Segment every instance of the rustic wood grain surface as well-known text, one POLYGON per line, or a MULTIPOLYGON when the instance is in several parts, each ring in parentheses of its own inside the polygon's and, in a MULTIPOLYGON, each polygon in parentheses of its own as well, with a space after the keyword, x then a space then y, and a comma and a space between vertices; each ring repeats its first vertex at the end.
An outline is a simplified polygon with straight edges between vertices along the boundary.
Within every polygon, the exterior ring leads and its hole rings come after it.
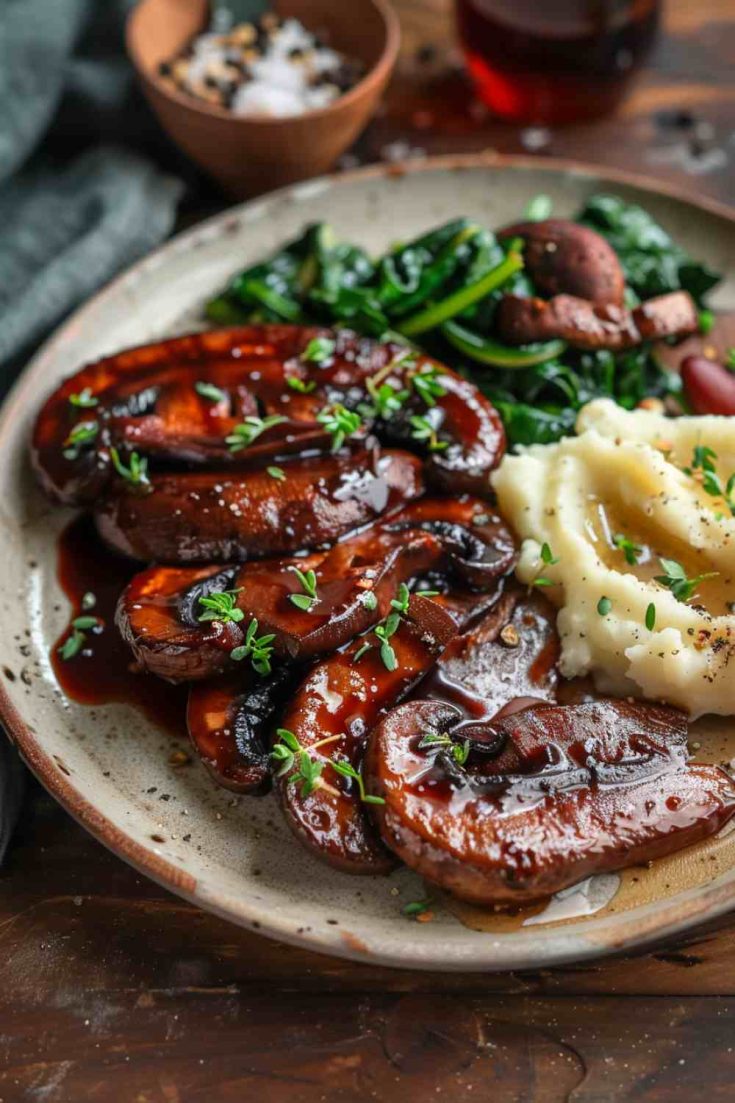
MULTIPOLYGON (((430 1099, 597 1103, 628 1100, 686 1103, 694 1099, 733 1100, 735 1078, 735 927, 726 920, 641 956, 552 971, 483 977, 402 973, 329 959, 257 938, 187 905, 137 875, 80 829, 34 784, 0 881, 0 1103, 248 1103, 259 1100, 305 1103, 369 1100, 425 1103, 430 1099)), ((683 184, 693 192, 732 202, 735 178, 735 8, 731 0, 669 0, 665 31, 650 67, 617 117, 602 122, 547 132, 493 123, 472 99, 459 67, 448 0, 397 0, 405 34, 402 60, 384 110, 356 150, 361 160, 485 148, 569 157, 641 171, 683 184)))

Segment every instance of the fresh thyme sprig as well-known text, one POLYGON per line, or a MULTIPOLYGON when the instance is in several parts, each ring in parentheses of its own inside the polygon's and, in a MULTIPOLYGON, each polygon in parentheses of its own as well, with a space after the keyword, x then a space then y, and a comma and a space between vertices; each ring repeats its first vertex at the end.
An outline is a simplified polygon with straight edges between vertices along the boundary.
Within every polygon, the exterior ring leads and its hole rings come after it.
POLYGON ((431 424, 427 417, 420 415, 414 415, 409 418, 412 429, 411 436, 418 441, 426 441, 429 452, 435 452, 445 450, 448 446, 448 442, 440 440, 438 437, 437 432, 431 424))
POLYGON ((304 394, 308 394, 315 390, 316 386, 316 382, 312 380, 310 381, 305 381, 296 376, 289 376, 285 379, 287 384, 290 388, 298 393, 304 394))
POLYGON ((708 446, 698 445, 694 447, 691 465, 683 469, 686 474, 700 482, 704 491, 711 496, 723 498, 731 512, 735 517, 735 473, 731 474, 724 488, 716 470, 715 463, 718 457, 716 452, 708 446))
POLYGON ((446 750, 454 759, 457 764, 464 765, 467 761, 470 751, 470 741, 466 740, 461 744, 454 742, 448 733, 427 732, 422 737, 418 745, 419 750, 427 749, 435 751, 446 750))
POLYGON ((270 674, 272 669, 270 660, 273 652, 272 642, 275 638, 275 633, 268 634, 258 637, 258 622, 257 618, 252 618, 246 631, 244 643, 231 651, 230 656, 233 660, 238 662, 250 657, 252 668, 260 675, 270 674))
POLYGON ((72 632, 58 649, 61 658, 65 661, 72 659, 83 649, 87 641, 87 631, 101 626, 100 620, 96 616, 82 615, 75 618, 71 623, 72 632))
MULTIPOLYGON (((559 557, 554 556, 549 544, 545 541, 540 548, 540 559, 545 566, 552 566, 556 564, 560 561, 559 557)), ((538 574, 530 583, 531 586, 540 587, 549 587, 555 585, 553 581, 542 574, 538 574)))
POLYGON ((655 576, 655 580, 668 589, 678 601, 685 603, 690 600, 699 584, 708 579, 717 577, 719 572, 707 572, 690 579, 687 576, 685 568, 675 560, 659 557, 659 561, 665 573, 663 575, 655 576))
POLYGON ((620 532, 613 536, 613 542, 616 548, 623 552, 626 562, 631 566, 636 565, 641 554, 642 554, 643 548, 620 532))
POLYGON ((300 792, 303 797, 310 795, 319 786, 324 764, 312 759, 309 749, 302 747, 294 733, 287 729, 277 728, 278 742, 275 743, 270 755, 279 766, 276 772, 277 777, 284 776, 292 770, 298 760, 298 768, 292 779, 294 783, 300 784, 300 792))
POLYGON ((301 356, 302 360, 321 364, 327 361, 333 356, 336 346, 335 341, 329 338, 323 337, 315 337, 310 340, 301 356))
POLYGON ((243 422, 234 427, 231 434, 225 438, 231 452, 237 452, 249 446, 265 431, 288 420, 283 416, 273 414, 263 418, 255 415, 245 417, 243 422))
POLYGON ((151 484, 148 475, 148 459, 140 456, 136 452, 132 452, 129 457, 129 465, 125 466, 116 447, 110 447, 110 455, 114 467, 119 475, 134 486, 147 486, 151 484))
POLYGON ((331 759, 330 764, 335 772, 346 778, 356 781, 358 788, 360 800, 363 803, 377 805, 381 805, 385 804, 385 799, 379 796, 366 793, 363 776, 361 770, 357 770, 348 762, 344 760, 331 759))
POLYGON ((373 632, 380 644, 380 657, 386 669, 390 672, 397 670, 398 662, 394 648, 389 641, 398 629, 401 618, 397 612, 392 612, 384 620, 374 627, 373 632))
POLYGON ((244 619, 245 613, 236 606, 237 595, 242 591, 242 587, 226 591, 218 591, 198 598, 199 603, 204 610, 196 619, 200 622, 210 622, 215 621, 223 623, 238 623, 244 619))
POLYGON ((405 389, 396 389, 391 383, 385 382, 376 386, 371 378, 366 381, 366 387, 372 399, 372 403, 362 403, 358 409, 367 417, 379 416, 385 420, 389 420, 400 411, 409 395, 409 391, 405 389))
POLYGON ((417 372, 410 374, 410 383, 414 390, 427 406, 432 407, 436 405, 436 399, 446 395, 446 388, 438 381, 441 377, 437 367, 426 365, 417 372))
POLYGON ((303 572, 296 566, 288 567, 296 576, 304 592, 301 594, 290 594, 289 599, 296 607, 305 612, 309 612, 312 607, 318 600, 317 587, 317 578, 315 573, 312 569, 303 572))
POLYGON ((366 793, 361 771, 357 770, 346 760, 329 758, 322 761, 315 760, 311 755, 326 744, 333 742, 340 737, 337 733, 320 740, 308 747, 304 747, 293 732, 288 729, 279 728, 276 733, 278 738, 271 752, 271 756, 277 765, 276 777, 284 776, 296 768, 290 780, 294 783, 300 785, 300 793, 303 798, 311 794, 315 789, 325 785, 323 778, 324 766, 331 766, 339 775, 356 781, 361 802, 373 804, 385 804, 384 799, 366 793))
POLYGON ((286 728, 278 728, 276 734, 279 740, 270 752, 270 757, 279 763, 279 768, 276 772, 276 778, 282 778, 293 769, 298 757, 298 769, 291 780, 300 785, 301 796, 307 796, 314 791, 319 788, 324 763, 315 761, 307 749, 301 746, 294 733, 286 728))
POLYGON ((226 392, 212 383, 205 381, 198 381, 194 384, 194 388, 197 394, 213 403, 218 403, 226 400, 228 396, 226 392))
POLYGON ((76 424, 65 439, 63 454, 64 458, 71 460, 77 459, 83 446, 90 443, 95 440, 99 432, 99 425, 97 421, 83 421, 76 424))
POLYGON ((99 399, 94 396, 90 387, 86 387, 81 391, 70 395, 68 400, 71 405, 78 408, 83 408, 87 409, 96 407, 99 403, 99 399))
POLYGON ((331 449, 333 453, 338 451, 342 446, 345 440, 359 431, 362 426, 362 419, 359 413, 346 409, 341 403, 335 403, 321 410, 316 416, 316 420, 332 437, 331 449))
POLYGON ((390 604, 392 608, 398 612, 401 616, 405 616, 408 612, 410 599, 410 592, 408 586, 403 582, 399 584, 396 598, 392 599, 390 604))
MULTIPOLYGON (((383 664, 390 673, 398 668, 398 662, 394 647, 390 642, 391 638, 396 633, 403 618, 408 614, 411 595, 408 586, 402 582, 398 587, 396 595, 391 601, 392 611, 379 623, 372 629, 372 633, 378 640, 380 647, 380 657, 383 664)), ((375 645, 365 640, 355 653, 352 661, 356 662, 375 645)), ((377 608, 377 599, 374 594, 366 593, 363 597, 363 603, 371 610, 377 608), (368 597, 373 597, 368 605, 368 597)), ((438 595, 438 591, 430 590, 422 590, 417 592, 417 596, 430 598, 438 595)))

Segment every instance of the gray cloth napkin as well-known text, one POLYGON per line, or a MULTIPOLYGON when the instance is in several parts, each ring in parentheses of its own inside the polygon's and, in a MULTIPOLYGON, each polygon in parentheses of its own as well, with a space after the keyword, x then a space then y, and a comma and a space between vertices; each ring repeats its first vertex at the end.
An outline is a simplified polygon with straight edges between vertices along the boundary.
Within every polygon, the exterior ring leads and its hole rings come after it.
MULTIPOLYGON (((70 310, 124 267, 148 251, 171 231, 184 185, 161 170, 145 155, 161 143, 155 125, 136 91, 134 77, 124 55, 123 22, 133 0, 0 0, 0 323, 0 394, 4 393, 32 349, 70 310)), ((0 750, 0 859, 4 853, 19 805, 22 772, 9 763, 16 752, 4 745, 0 750)))

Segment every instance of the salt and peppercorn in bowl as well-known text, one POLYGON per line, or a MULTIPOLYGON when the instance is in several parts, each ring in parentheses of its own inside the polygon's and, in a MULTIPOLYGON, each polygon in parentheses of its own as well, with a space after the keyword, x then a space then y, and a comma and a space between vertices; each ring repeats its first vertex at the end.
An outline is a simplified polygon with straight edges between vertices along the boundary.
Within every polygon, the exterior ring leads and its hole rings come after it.
POLYGON ((206 0, 141 0, 129 17, 126 34, 128 53, 139 76, 144 93, 166 132, 189 157, 219 182, 228 193, 238 198, 329 171, 341 153, 357 138, 374 111, 396 61, 400 38, 397 18, 387 0, 350 0, 349 5, 331 0, 274 0, 273 11, 281 19, 296 19, 323 38, 329 47, 352 60, 361 73, 357 82, 325 105, 312 107, 300 114, 276 116, 260 114, 239 115, 212 95, 212 103, 185 93, 167 74, 167 64, 207 27, 209 5, 206 0))

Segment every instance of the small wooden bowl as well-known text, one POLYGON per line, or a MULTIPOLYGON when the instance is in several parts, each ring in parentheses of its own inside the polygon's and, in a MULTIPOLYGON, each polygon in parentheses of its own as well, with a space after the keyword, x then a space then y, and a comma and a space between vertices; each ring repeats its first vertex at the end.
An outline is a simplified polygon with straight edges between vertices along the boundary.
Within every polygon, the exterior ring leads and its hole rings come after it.
POLYGON ((273 7, 281 16, 299 18, 308 29, 324 30, 332 47, 364 63, 365 77, 353 88, 325 108, 287 118, 237 117, 226 109, 202 103, 174 89, 158 73, 160 62, 170 60, 207 24, 208 0, 141 0, 128 18, 126 31, 127 51, 140 77, 144 92, 162 125, 182 150, 237 198, 329 171, 337 158, 357 137, 373 112, 395 64, 400 40, 398 21, 387 0, 275 0, 273 7))

